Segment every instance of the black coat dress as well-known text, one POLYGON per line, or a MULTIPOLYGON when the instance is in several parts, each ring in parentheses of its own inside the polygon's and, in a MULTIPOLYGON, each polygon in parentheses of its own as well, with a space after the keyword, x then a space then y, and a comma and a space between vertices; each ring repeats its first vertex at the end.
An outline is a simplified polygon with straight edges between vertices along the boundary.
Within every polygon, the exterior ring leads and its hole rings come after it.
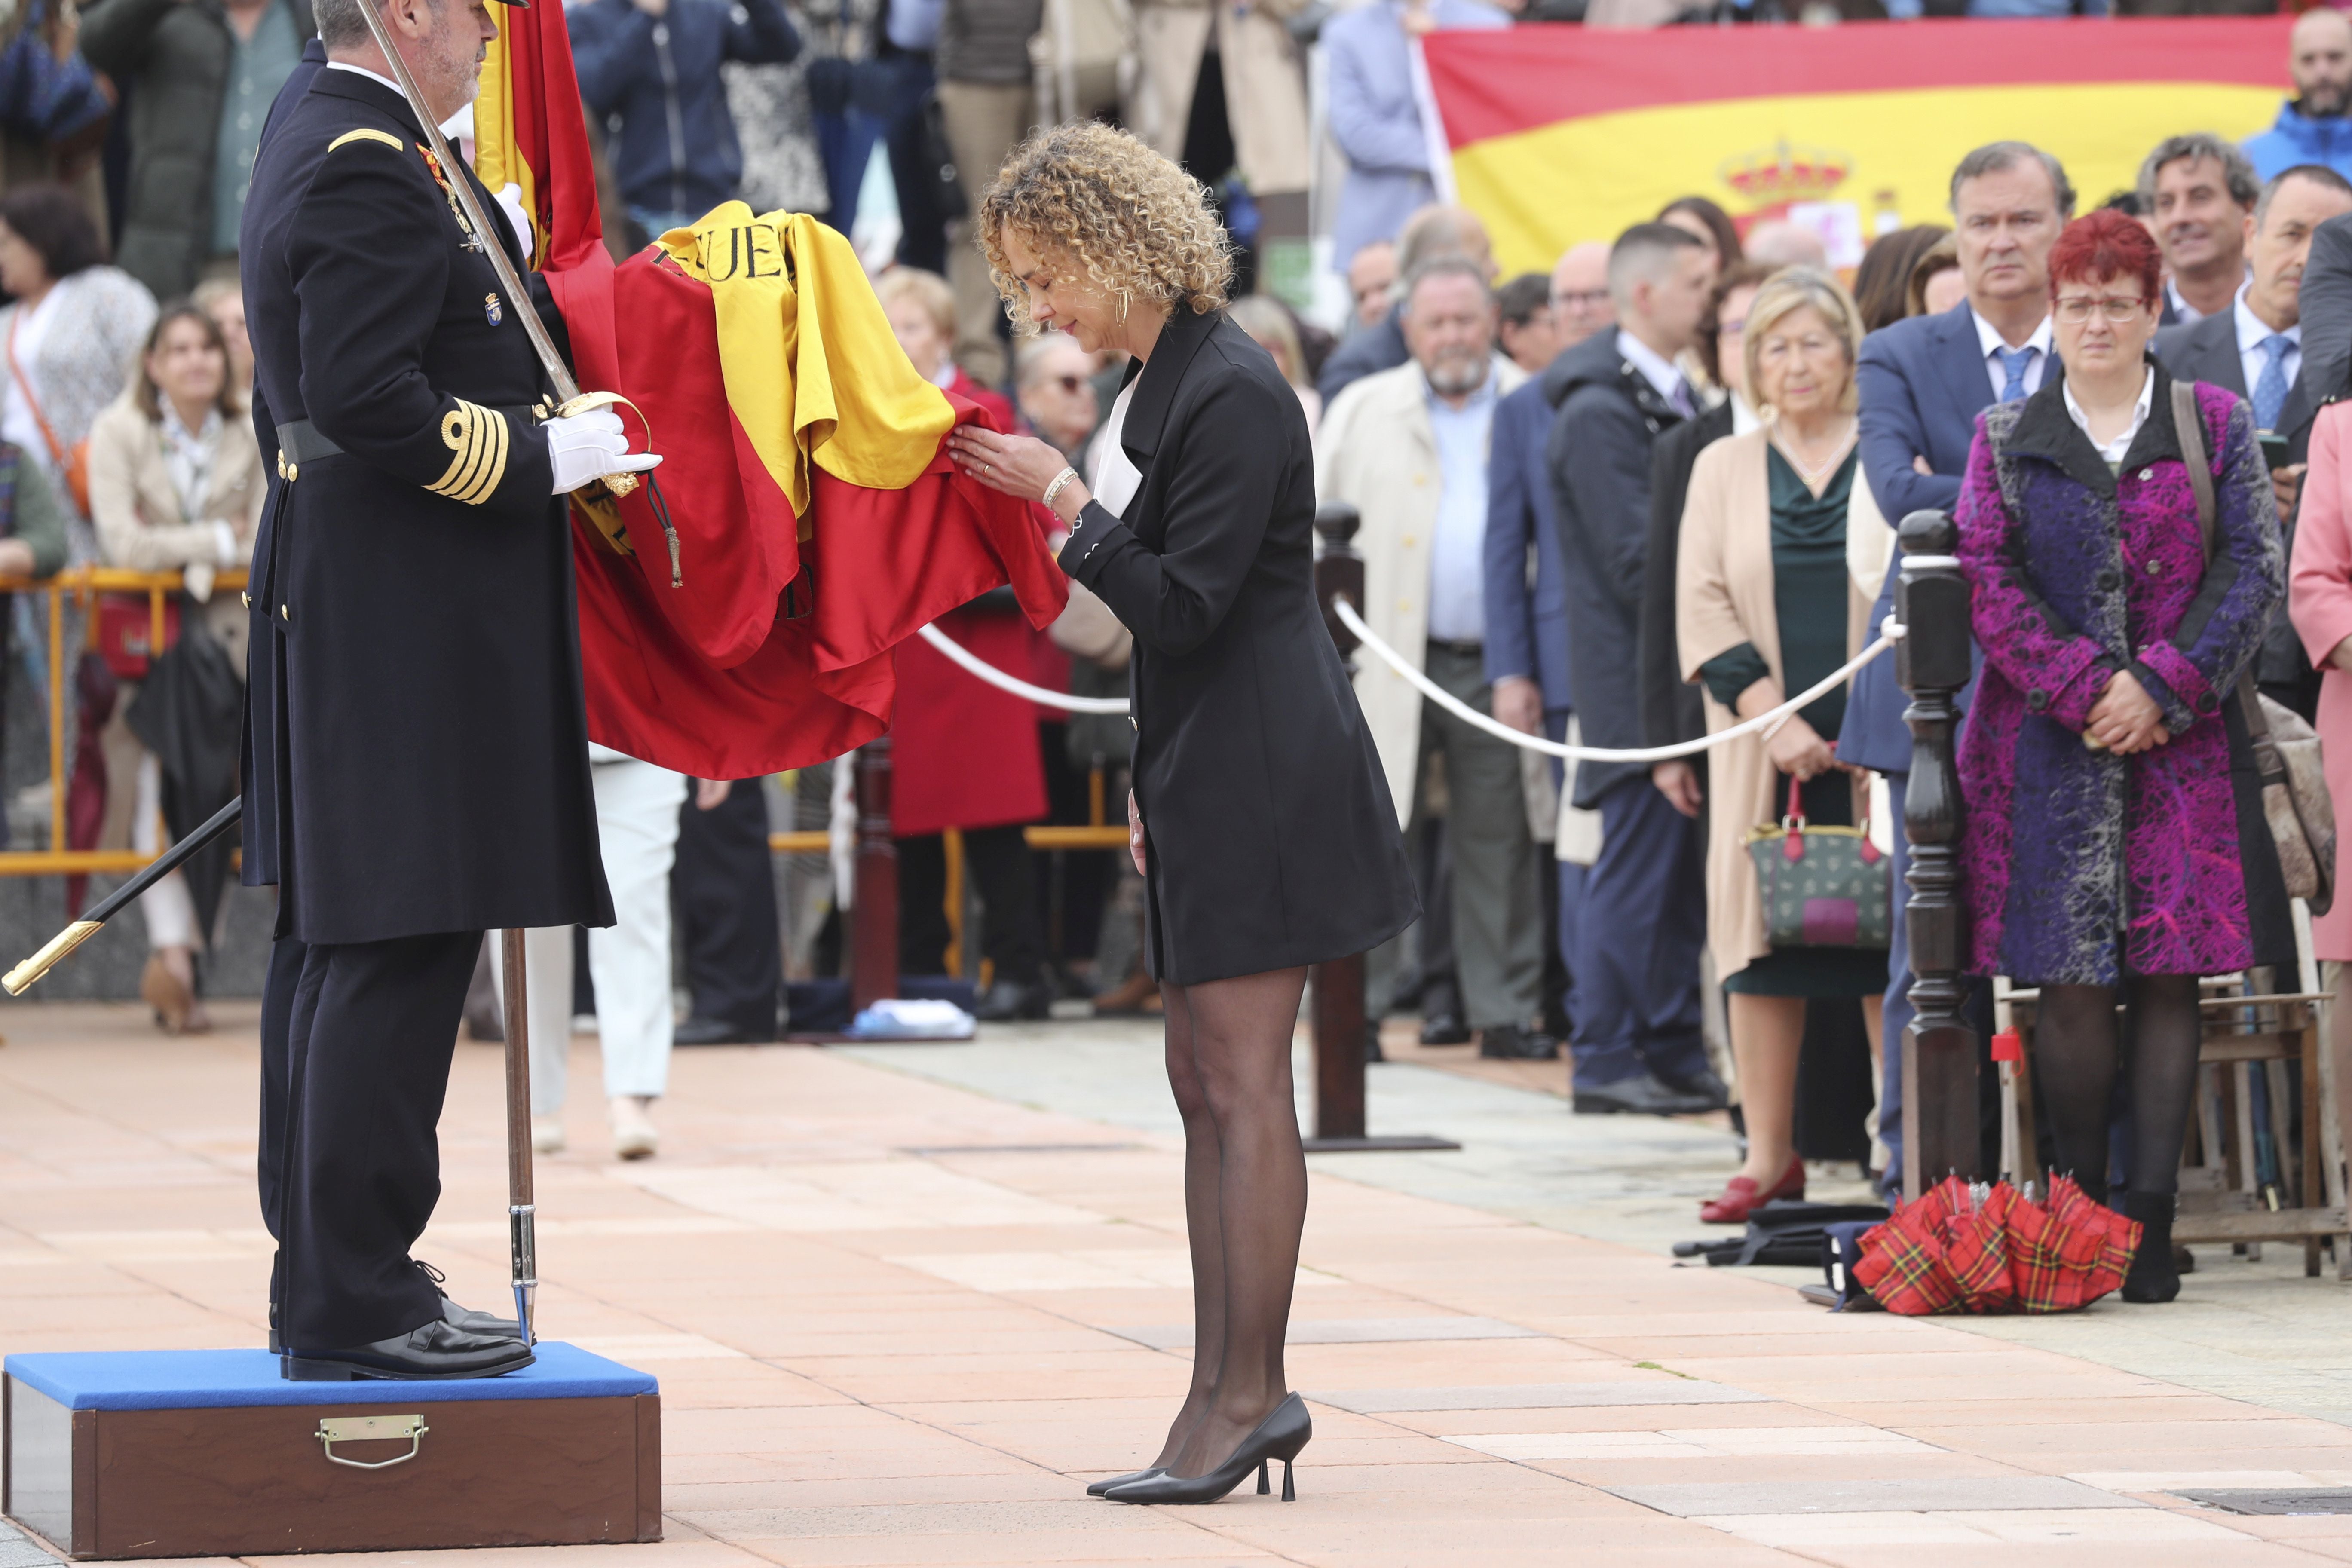
POLYGON ((1369 731, 1313 595, 1311 544, 1316 496, 1308 433, 1297 396, 1265 353, 1224 316, 1179 310, 1165 326, 1131 395, 1121 446, 1143 477, 1123 521, 1090 501, 1059 558, 1066 572, 1097 594, 1135 636, 1129 691, 1136 727, 1132 777, 1148 842, 1147 960, 1155 978, 1181 986, 1366 952, 1415 920, 1419 904, 1392 805, 1369 731))
POLYGON ((512 242, 477 181, 499 234, 477 237, 462 226, 443 180, 473 176, 428 163, 405 102, 380 81, 325 69, 277 118, 255 170, 243 223, 241 259, 267 458, 279 450, 275 427, 305 420, 341 450, 278 469, 256 548, 245 766, 245 881, 280 886, 279 933, 326 945, 502 927, 611 923, 589 771, 567 517, 552 490, 548 443, 530 408, 546 392, 540 364, 480 244, 512 242))

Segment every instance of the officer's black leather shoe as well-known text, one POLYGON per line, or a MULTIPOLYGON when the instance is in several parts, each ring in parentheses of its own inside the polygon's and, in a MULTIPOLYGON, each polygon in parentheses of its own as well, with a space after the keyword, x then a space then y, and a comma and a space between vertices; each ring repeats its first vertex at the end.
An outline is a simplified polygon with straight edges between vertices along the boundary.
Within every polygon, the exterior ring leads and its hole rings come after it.
POLYGON ((1649 1074, 1643 1073, 1604 1085, 1573 1089, 1573 1111, 1579 1114, 1643 1114, 1662 1116, 1696 1114, 1715 1108, 1700 1097, 1672 1090, 1649 1074))
MULTIPOLYGON (((466 1308, 448 1298, 445 1292, 442 1297, 444 1321, 451 1326, 476 1334, 520 1340, 521 1331, 518 1321, 499 1318, 487 1312, 466 1308)), ((269 1309, 269 1324, 268 1333, 268 1351, 273 1354, 281 1354, 284 1349, 278 1325, 278 1308, 273 1302, 269 1309)))
POLYGON ((287 1381, 426 1380, 490 1377, 515 1371, 534 1363, 534 1352, 516 1338, 473 1333, 436 1319, 407 1334, 345 1349, 321 1351, 294 1350, 280 1356, 281 1377, 287 1381))
POLYGON ((1492 1026, 1480 1032, 1479 1055, 1482 1058, 1506 1060, 1531 1060, 1556 1059, 1559 1054, 1558 1041, 1549 1036, 1516 1026, 1492 1026))
POLYGON ((1471 1040, 1471 1032, 1458 1013, 1438 1012, 1426 1015, 1418 1038, 1422 1045, 1431 1047, 1466 1044, 1471 1040))
POLYGON ((1659 1082, 1675 1093, 1706 1100, 1706 1109, 1719 1110, 1728 1106, 1728 1089, 1720 1077, 1709 1068, 1701 1067, 1696 1074, 1685 1077, 1672 1077, 1662 1074, 1655 1075, 1659 1082))
POLYGON ((436 1268, 422 1260, 414 1260, 418 1268, 434 1284, 442 1300, 444 1320, 454 1327, 475 1333, 519 1339, 522 1336, 519 1321, 500 1318, 489 1312, 466 1308, 454 1301, 442 1288, 446 1276, 436 1268))
POLYGON ((1027 984, 1000 979, 977 999, 972 1010, 974 1017, 981 1022, 1036 1021, 1050 1018, 1054 993, 1051 984, 1043 982, 1027 984))

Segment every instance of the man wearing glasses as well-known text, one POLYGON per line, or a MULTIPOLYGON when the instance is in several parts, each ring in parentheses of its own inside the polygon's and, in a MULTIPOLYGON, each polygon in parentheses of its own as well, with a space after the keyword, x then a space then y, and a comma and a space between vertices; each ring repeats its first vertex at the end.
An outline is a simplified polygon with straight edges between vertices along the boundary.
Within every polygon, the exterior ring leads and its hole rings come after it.
MULTIPOLYGON (((2172 375, 2224 386, 2249 401, 2270 464, 2274 498, 2291 553, 2297 502, 2316 405, 2303 377, 2301 287, 2315 229, 2329 219, 2352 210, 2352 182, 2322 163, 2288 168, 2262 187, 2246 224, 2249 272, 2230 306, 2189 325, 2166 327, 2156 336, 2155 352, 2172 375)), ((2310 718, 2315 714, 2319 676, 2302 651, 2282 601, 2256 663, 2257 680, 2265 693, 2310 718)))

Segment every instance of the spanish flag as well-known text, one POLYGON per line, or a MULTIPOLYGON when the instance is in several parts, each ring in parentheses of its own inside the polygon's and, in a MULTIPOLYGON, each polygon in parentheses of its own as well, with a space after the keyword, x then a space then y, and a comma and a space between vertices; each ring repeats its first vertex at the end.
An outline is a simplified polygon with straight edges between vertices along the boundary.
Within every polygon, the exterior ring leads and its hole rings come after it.
POLYGON ((575 508, 572 538, 589 731, 597 742, 694 776, 726 780, 780 771, 837 756, 888 730, 896 687, 891 648, 928 623, 993 588, 1010 584, 1034 626, 1049 625, 1067 591, 1030 508, 964 479, 941 445, 955 425, 989 416, 922 379, 904 356, 846 239, 803 214, 757 214, 732 201, 615 267, 603 245, 583 121, 561 6, 544 4, 501 16, 501 37, 487 57, 477 118, 477 168, 488 184, 521 184, 548 286, 562 316, 580 385, 625 395, 625 423, 666 461, 619 509, 631 553, 621 555, 575 508))
POLYGON ((2268 126, 2284 96, 2288 16, 2013 21, 1936 20, 1812 26, 1612 30, 1531 24, 1502 32, 1439 32, 1422 42, 1427 85, 1456 197, 1486 219, 1506 271, 1547 270, 1571 243, 1612 237, 1682 195, 1706 195, 1743 224, 1785 214, 1830 237, 1832 261, 1849 267, 1880 227, 1949 220, 1946 201, 1951 170, 1969 149, 2000 139, 2028 141, 2061 159, 2086 207, 2133 184, 2144 156, 2168 134, 2206 129, 2235 141, 2268 126))

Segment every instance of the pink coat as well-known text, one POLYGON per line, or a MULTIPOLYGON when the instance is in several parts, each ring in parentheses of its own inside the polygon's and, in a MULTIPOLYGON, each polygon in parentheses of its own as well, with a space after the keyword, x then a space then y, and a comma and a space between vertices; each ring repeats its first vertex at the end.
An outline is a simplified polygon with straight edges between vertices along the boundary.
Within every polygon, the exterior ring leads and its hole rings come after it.
MULTIPOLYGON (((2289 574, 2289 601, 2292 621, 2310 659, 2325 671, 2316 718, 2337 824, 2352 827, 2352 673, 2328 666, 2329 653, 2352 634, 2352 404, 2337 402, 2322 409, 2314 426, 2289 574)), ((2315 953, 2319 959, 2352 960, 2352 898, 2339 893, 2329 913, 2313 920, 2315 953)))

